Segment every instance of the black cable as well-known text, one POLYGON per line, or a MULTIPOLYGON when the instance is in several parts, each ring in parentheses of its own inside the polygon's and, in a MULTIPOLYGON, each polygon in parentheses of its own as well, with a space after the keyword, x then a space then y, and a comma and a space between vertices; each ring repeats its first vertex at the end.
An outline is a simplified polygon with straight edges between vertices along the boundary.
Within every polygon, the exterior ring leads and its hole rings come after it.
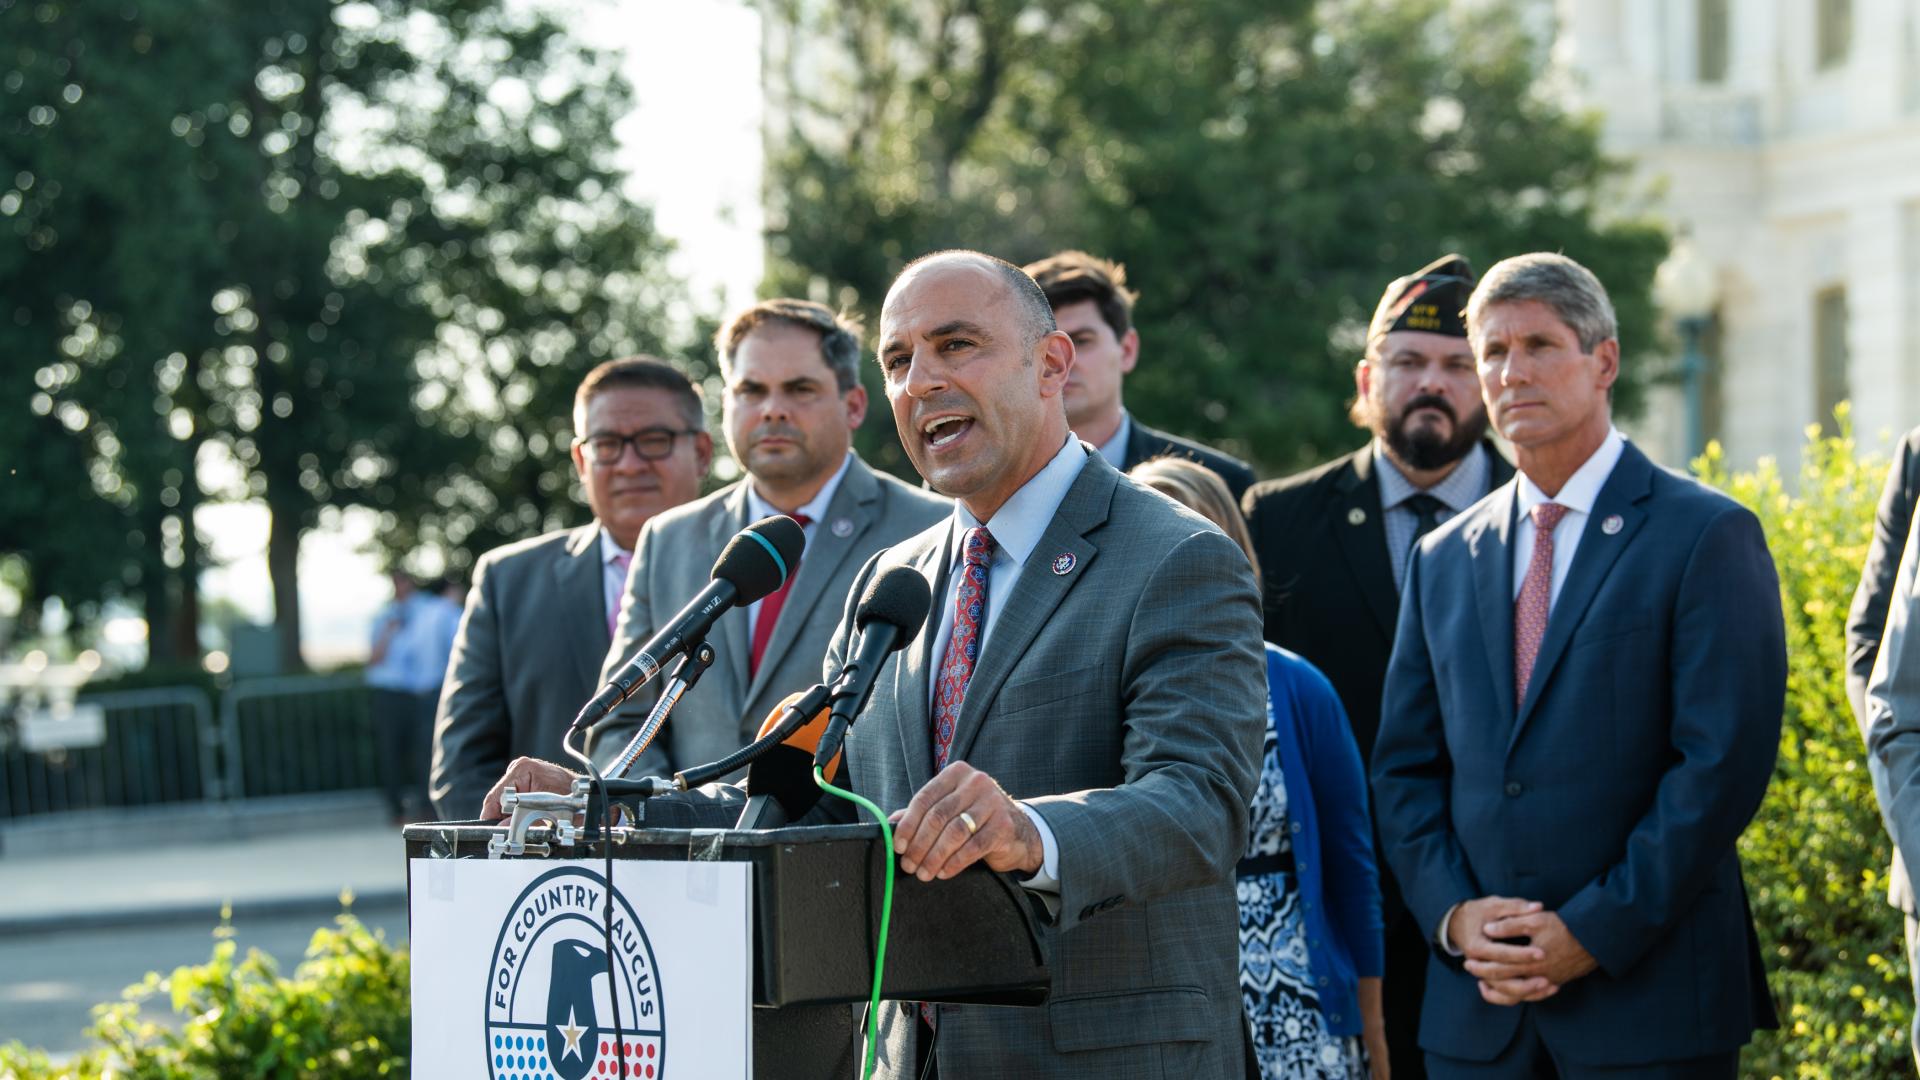
POLYGON ((677 774, 674 785, 681 790, 690 790, 710 782, 751 763, 806 724, 828 703, 829 687, 824 684, 816 684, 792 703, 784 706, 782 718, 774 728, 747 745, 715 762, 695 767, 677 774))
POLYGON ((607 961, 608 995, 612 1013, 616 1060, 619 1067, 618 1077, 626 1075, 626 1046, 619 1002, 619 985, 615 959, 615 947, 611 927, 614 916, 613 804, 607 793, 605 781, 597 767, 588 755, 570 743, 573 732, 569 731, 563 741, 563 746, 569 755, 583 763, 591 780, 592 790, 597 790, 601 809, 605 870, 606 897, 603 909, 603 951, 607 961))

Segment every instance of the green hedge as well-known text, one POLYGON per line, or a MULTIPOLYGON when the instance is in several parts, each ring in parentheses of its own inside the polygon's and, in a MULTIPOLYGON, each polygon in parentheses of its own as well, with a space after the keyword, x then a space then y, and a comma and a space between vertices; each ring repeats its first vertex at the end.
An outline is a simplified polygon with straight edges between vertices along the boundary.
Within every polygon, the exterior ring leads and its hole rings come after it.
POLYGON ((96 1023, 87 1033, 103 1045, 60 1065, 16 1042, 0 1047, 0 1080, 236 1080, 240 1078, 323 1080, 406 1075, 409 1040, 409 970, 406 950, 391 946, 349 914, 341 914, 332 928, 319 929, 292 977, 281 977, 272 958, 254 949, 240 959, 228 927, 217 930, 212 959, 203 965, 178 968, 167 977, 154 973, 127 991, 122 1001, 96 1008, 96 1023), (142 1014, 143 1006, 157 999, 178 1016, 178 1031, 164 1028, 142 1014))
POLYGON ((1870 539, 1873 513, 1885 474, 1884 459, 1859 457, 1843 406, 1836 437, 1822 437, 1811 430, 1798 477, 1791 485, 1770 460, 1751 472, 1729 474, 1717 445, 1696 465, 1701 475, 1756 512, 1765 528, 1781 579, 1789 661, 1786 707, 1777 769, 1759 814, 1740 842, 1752 907, 1783 1028, 1758 1037, 1745 1056, 1743 1072, 1749 1077, 1820 1078, 1912 1077, 1914 1069, 1906 1043, 1911 1001, 1899 913, 1886 902, 1886 871, 1891 855, 1864 760, 1864 748, 1845 694, 1845 619, 1870 539))

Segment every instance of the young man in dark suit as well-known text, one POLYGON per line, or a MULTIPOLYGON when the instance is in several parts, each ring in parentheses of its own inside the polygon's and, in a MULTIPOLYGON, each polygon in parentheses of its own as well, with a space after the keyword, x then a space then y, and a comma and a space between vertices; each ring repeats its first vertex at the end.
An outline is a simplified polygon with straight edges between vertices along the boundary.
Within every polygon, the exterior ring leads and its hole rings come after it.
POLYGON ((1199 462, 1221 477, 1237 500, 1256 478, 1249 464, 1194 441, 1146 426, 1130 415, 1122 403, 1122 383, 1137 364, 1141 338, 1130 317, 1136 294, 1127 288, 1124 266, 1080 251, 1063 251, 1024 268, 1045 293, 1060 328, 1074 343, 1075 360, 1065 390, 1068 423, 1077 437, 1097 448, 1110 464, 1123 473, 1143 461, 1162 456, 1176 456, 1199 462))
POLYGON ((1741 1045, 1775 1021, 1734 844, 1760 803, 1774 767, 1787 665, 1778 578, 1757 518, 1731 499, 1685 476, 1656 467, 1612 426, 1609 397, 1621 363, 1612 305, 1594 275, 1563 255, 1535 253, 1497 263, 1479 283, 1467 307, 1467 325, 1491 418, 1515 449, 1519 476, 1418 543, 1407 577, 1372 765, 1378 827, 1412 912, 1431 932, 1440 958, 1430 965, 1420 1038, 1431 1077, 1733 1078, 1741 1045))
MULTIPOLYGON (((1389 284, 1371 321, 1365 353, 1356 366, 1352 420, 1373 435, 1367 446, 1310 471, 1253 486, 1242 501, 1265 583, 1265 638, 1307 658, 1328 676, 1342 699, 1363 757, 1370 753, 1379 723, 1379 706, 1409 552, 1414 541, 1512 477, 1512 467, 1485 436, 1487 420, 1461 312, 1474 283, 1467 261, 1451 254, 1389 284)), ((1430 937, 1409 916, 1381 857, 1388 963, 1382 991, 1394 1077, 1416 1080, 1425 1073, 1417 1036, 1430 937)))

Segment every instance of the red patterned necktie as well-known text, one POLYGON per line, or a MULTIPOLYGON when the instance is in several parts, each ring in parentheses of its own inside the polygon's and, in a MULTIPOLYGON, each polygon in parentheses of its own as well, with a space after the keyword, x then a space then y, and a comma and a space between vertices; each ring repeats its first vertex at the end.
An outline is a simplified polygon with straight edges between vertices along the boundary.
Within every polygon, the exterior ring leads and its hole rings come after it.
POLYGON ((964 538, 964 562, 959 576, 952 630, 940 668, 933 709, 933 764, 936 772, 947 764, 953 741, 956 723, 964 702, 967 684, 976 665, 987 600, 987 577, 994 541, 987 529, 983 526, 970 529, 964 538))
POLYGON ((1535 530, 1532 557, 1515 604, 1514 635, 1514 665, 1516 706, 1524 701, 1550 612, 1554 549, 1553 531, 1569 509, 1565 506, 1547 501, 1534 507, 1531 514, 1535 530))
POLYGON ((633 553, 619 550, 609 561, 619 572, 622 582, 620 593, 609 606, 606 614, 609 637, 613 635, 616 627, 620 609, 625 590, 625 583, 629 573, 633 553))
MULTIPOLYGON (((969 530, 964 537, 964 562, 959 574, 952 629, 939 671, 934 700, 932 742, 933 765, 936 773, 948 763, 958 718, 964 703, 966 688, 977 661, 987 599, 988 566, 995 541, 983 525, 969 530)), ((930 1028, 937 1027, 937 1014, 931 1002, 919 1003, 919 1017, 930 1028)))
MULTIPOLYGON (((797 559, 781 587, 761 600, 757 613, 751 644, 749 660, 749 672, 750 678, 756 673, 798 569, 797 559)), ((811 524, 812 520, 809 516, 801 513, 794 513, 789 516, 803 528, 811 524)))

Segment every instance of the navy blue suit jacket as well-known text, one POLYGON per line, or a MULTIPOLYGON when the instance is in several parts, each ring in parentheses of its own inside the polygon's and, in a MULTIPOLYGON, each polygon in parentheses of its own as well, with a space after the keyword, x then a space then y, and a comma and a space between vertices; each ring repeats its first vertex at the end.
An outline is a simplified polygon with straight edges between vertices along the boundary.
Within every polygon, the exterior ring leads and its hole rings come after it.
POLYGON ((1777 576, 1756 517, 1732 500, 1690 479, 1656 467, 1630 443, 1598 497, 1547 625, 1526 699, 1515 708, 1513 669, 1513 550, 1517 479, 1424 538, 1409 569, 1371 769, 1384 847, 1413 912, 1430 934, 1455 903, 1491 894, 1534 899, 1555 910, 1600 966, 1542 1003, 1508 1008, 1483 1002, 1473 976, 1451 956, 1429 965, 1420 1045, 1465 1060, 1490 1060, 1506 1046, 1526 1008, 1553 1052, 1582 1065, 1631 1065, 1726 1053, 1775 1023, 1734 844, 1761 801, 1775 761, 1785 689, 1784 629, 1777 576))

